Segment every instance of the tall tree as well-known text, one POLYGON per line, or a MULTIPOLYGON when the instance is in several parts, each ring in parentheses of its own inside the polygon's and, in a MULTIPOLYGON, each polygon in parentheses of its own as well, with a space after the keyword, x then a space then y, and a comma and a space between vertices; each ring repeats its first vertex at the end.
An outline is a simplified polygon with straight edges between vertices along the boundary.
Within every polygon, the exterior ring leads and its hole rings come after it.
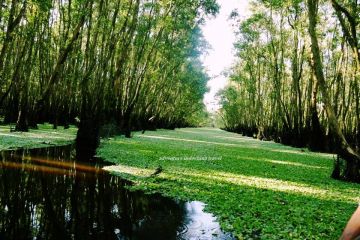
POLYGON ((238 38, 235 47, 237 51, 237 61, 230 73, 230 85, 220 93, 223 105, 220 112, 226 129, 262 139, 272 140, 299 147, 308 147, 313 150, 336 152, 344 159, 346 164, 336 164, 338 171, 334 171, 334 177, 347 179, 353 181, 359 181, 359 157, 357 153, 360 147, 359 121, 360 121, 358 45, 358 33, 359 5, 358 1, 323 1, 309 2, 298 0, 276 1, 255 0, 251 3, 252 14, 245 20, 236 19, 237 13, 231 14, 236 21, 238 38), (317 30, 317 24, 323 26, 317 30))
MULTIPOLYGON (((308 11, 309 21, 309 32, 311 39, 311 48, 313 57, 314 65, 313 63, 314 70, 319 86, 321 92, 324 105, 330 125, 331 129, 339 140, 340 144, 340 155, 346 160, 346 164, 345 177, 350 180, 360 182, 360 175, 359 166, 360 157, 358 153, 350 146, 341 130, 333 108, 331 104, 331 100, 329 96, 323 70, 323 63, 322 65, 320 50, 316 31, 317 19, 317 12, 318 0, 307 0, 308 11)), ((335 174, 332 175, 335 177, 340 177, 335 174)))

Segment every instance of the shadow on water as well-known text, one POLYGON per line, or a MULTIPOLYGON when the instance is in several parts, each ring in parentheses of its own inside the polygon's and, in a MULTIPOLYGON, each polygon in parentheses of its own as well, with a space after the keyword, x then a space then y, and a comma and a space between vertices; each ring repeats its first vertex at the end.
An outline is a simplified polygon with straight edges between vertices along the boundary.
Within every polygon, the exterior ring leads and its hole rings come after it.
POLYGON ((76 162, 73 157, 74 153, 71 146, 26 150, 6 151, 0 152, 0 240, 7 239, 164 239, 233 239, 230 235, 221 232, 219 225, 211 214, 203 212, 204 204, 197 202, 180 202, 154 194, 148 195, 138 191, 132 192, 125 187, 131 184, 116 176, 111 175, 101 169, 105 164, 98 161, 93 164, 76 162))

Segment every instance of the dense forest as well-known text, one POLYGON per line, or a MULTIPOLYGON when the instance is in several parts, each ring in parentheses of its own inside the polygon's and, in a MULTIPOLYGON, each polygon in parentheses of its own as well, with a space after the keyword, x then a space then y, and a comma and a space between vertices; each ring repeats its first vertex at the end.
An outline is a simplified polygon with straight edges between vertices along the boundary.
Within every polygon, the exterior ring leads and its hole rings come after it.
POLYGON ((99 132, 102 125, 112 123, 124 134, 129 137, 132 130, 155 128, 171 128, 195 125, 204 113, 203 95, 207 90, 206 85, 208 78, 199 59, 200 54, 206 46, 201 33, 200 27, 207 15, 215 15, 219 8, 215 0, 198 0, 194 1, 180 0, 52 0, 0 0, 0 112, 4 124, 14 123, 14 131, 25 131, 39 123, 46 122, 67 127, 70 123, 77 123, 79 128, 77 139, 78 150, 92 154, 98 143, 99 132))
MULTIPOLYGON (((207 46, 200 29, 207 15, 215 15, 220 9, 215 0, 186 1, 124 0, 119 1, 105 0, 1 0, 0 5, 0 114, 3 124, 14 124, 14 131, 26 131, 39 123, 50 122, 55 128, 59 125, 77 124, 79 128, 77 136, 78 152, 92 155, 98 145, 102 126, 110 123, 129 138, 133 130, 195 126, 205 114, 202 98, 207 89, 206 84, 209 79, 199 58, 207 46)), ((250 2, 252 15, 245 20, 240 19, 236 11, 230 16, 237 27, 237 41, 235 45, 238 59, 231 72, 231 84, 220 93, 222 106, 221 114, 227 130, 238 132, 261 139, 266 139, 318 151, 339 152, 332 177, 360 181, 359 162, 360 131, 359 72, 360 64, 359 21, 359 3, 354 0, 338 1, 258 0, 250 2)))
POLYGON ((358 152, 360 145, 360 97, 359 93, 360 69, 360 39, 359 34, 360 12, 360 4, 357 0, 329 1, 307 0, 308 1, 293 0, 289 1, 269 0, 264 1, 252 1, 251 15, 243 21, 235 10, 231 16, 237 31, 237 41, 235 45, 238 60, 231 70, 231 82, 227 88, 220 93, 222 105, 221 114, 226 129, 260 139, 271 140, 299 147, 309 147, 311 150, 337 152, 339 156, 335 163, 333 177, 360 182, 360 160, 358 152))

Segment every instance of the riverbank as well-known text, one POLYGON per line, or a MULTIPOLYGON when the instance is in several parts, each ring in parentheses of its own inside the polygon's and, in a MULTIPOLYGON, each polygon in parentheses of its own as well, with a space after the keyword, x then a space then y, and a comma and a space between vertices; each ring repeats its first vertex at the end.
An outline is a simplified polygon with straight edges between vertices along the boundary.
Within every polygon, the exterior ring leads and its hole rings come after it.
POLYGON ((71 144, 75 140, 77 129, 76 127, 72 126, 68 129, 63 129, 63 127, 59 127, 58 129, 53 129, 53 125, 49 124, 38 124, 38 129, 32 129, 28 132, 10 132, 10 125, 0 125, 0 151, 9 149, 24 148, 35 148, 51 146, 58 145, 62 145, 71 144))
POLYGON ((360 194, 359 184, 336 181, 330 178, 333 162, 333 156, 328 154, 313 153, 306 150, 293 148, 270 142, 264 142, 219 130, 202 128, 203 129, 188 129, 148 131, 144 134, 137 133, 130 139, 117 137, 103 142, 98 150, 98 156, 117 164, 106 169, 125 178, 137 182, 134 188, 152 192, 159 192, 167 196, 184 200, 198 200, 207 203, 207 209, 216 215, 225 231, 231 231, 240 239, 337 239, 350 216, 356 207, 360 194))

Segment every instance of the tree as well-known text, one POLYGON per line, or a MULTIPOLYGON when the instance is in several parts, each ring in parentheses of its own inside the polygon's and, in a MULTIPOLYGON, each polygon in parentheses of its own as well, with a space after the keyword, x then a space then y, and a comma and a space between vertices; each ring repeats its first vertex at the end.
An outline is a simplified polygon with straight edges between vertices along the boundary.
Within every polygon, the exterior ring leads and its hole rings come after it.
POLYGON ((239 21, 235 12, 232 16, 238 29, 236 46, 237 54, 237 61, 230 73, 230 83, 227 89, 221 93, 223 105, 221 113, 226 129, 262 139, 271 140, 299 147, 307 147, 313 150, 339 153, 340 158, 345 158, 345 168, 341 168, 342 164, 336 164, 338 172, 334 171, 333 177, 359 182, 359 157, 356 151, 360 148, 359 127, 360 122, 358 44, 358 33, 359 5, 357 1, 306 2, 299 0, 277 1, 264 1, 258 0, 252 2, 252 13, 247 19, 239 21), (322 26, 317 30, 317 24, 322 26))
MULTIPOLYGON (((340 150, 339 154, 346 160, 346 168, 344 176, 347 180, 353 181, 360 182, 360 178, 359 165, 360 157, 358 153, 350 146, 343 134, 338 123, 328 92, 324 75, 323 71, 323 67, 320 55, 320 51, 319 44, 317 39, 316 28, 317 20, 316 22, 318 0, 307 0, 308 11, 309 21, 309 32, 311 39, 311 48, 313 57, 314 65, 313 65, 315 74, 318 82, 328 119, 329 119, 330 128, 339 140, 340 144, 340 150)), ((340 177, 336 174, 333 174, 334 177, 340 177)))
POLYGON ((199 62, 199 53, 202 43, 200 27, 206 15, 216 14, 219 8, 215 0, 177 1, 163 0, 159 1, 123 0, 96 0, 87 1, 79 0, 59 1, 55 0, 27 1, 10 0, 0 2, 0 51, 0 115, 4 116, 4 123, 16 123, 16 130, 25 131, 30 127, 36 127, 37 123, 50 121, 56 129, 60 124, 66 127, 71 123, 77 123, 79 128, 76 141, 78 153, 85 161, 94 154, 99 141, 100 130, 103 125, 111 123, 118 132, 130 137, 133 130, 161 127, 172 128, 194 124, 194 115, 200 116, 204 110, 202 100, 208 78, 203 67, 199 62))

